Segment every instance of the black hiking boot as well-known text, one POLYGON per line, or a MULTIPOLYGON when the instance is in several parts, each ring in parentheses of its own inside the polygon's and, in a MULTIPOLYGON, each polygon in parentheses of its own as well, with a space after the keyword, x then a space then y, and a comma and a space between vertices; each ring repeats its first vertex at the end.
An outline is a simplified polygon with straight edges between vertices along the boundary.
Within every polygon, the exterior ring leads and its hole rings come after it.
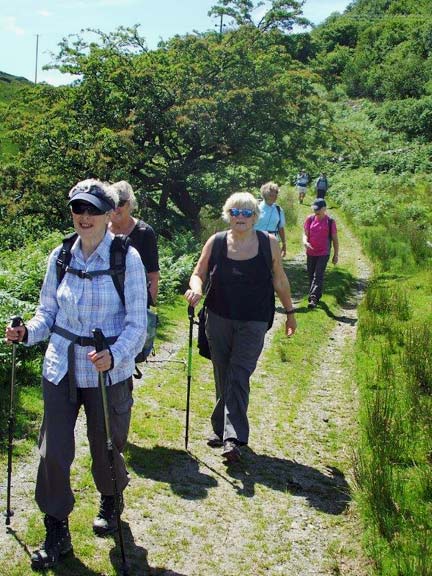
POLYGON ((48 569, 56 565, 61 557, 67 554, 73 550, 67 519, 61 521, 49 515, 45 515, 44 522, 46 529, 46 537, 44 542, 39 549, 32 553, 31 558, 31 567, 35 570, 43 570, 48 569))
MULTIPOLYGON (((99 512, 93 523, 93 530, 96 535, 101 536, 112 534, 118 530, 115 502, 115 496, 107 495, 101 495, 99 512)), ((124 504, 123 496, 119 495, 120 514, 123 512, 124 504)))
POLYGON ((222 447, 223 445, 223 438, 214 432, 208 437, 207 441, 207 445, 214 448, 217 447, 222 447))
POLYGON ((235 463, 240 461, 241 454, 240 449, 236 440, 232 439, 224 440, 223 446, 222 457, 230 463, 235 463))

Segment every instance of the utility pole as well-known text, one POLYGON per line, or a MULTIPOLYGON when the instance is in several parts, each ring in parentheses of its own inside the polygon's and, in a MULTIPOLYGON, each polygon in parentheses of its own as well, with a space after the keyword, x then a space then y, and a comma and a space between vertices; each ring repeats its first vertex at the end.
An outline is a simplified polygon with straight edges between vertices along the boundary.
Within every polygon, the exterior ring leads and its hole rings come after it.
POLYGON ((35 64, 35 78, 34 83, 37 84, 37 80, 38 62, 38 54, 39 38, 39 34, 36 34, 36 45, 35 64))

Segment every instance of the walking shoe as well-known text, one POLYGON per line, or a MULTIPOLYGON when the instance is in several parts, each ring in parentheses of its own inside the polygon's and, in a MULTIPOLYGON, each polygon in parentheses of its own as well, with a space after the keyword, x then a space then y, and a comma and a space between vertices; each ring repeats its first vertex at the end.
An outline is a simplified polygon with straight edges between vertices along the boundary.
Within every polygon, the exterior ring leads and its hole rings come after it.
POLYGON ((31 567, 35 570, 43 570, 48 569, 56 565, 61 557, 67 554, 73 550, 67 519, 61 521, 49 515, 45 515, 44 522, 46 529, 46 537, 40 548, 32 553, 31 558, 31 567))
MULTIPOLYGON (((115 496, 111 495, 101 495, 100 500, 100 505, 98 514, 93 523, 93 530, 96 535, 101 536, 112 534, 118 530, 115 502, 115 496)), ((120 515, 124 509, 124 504, 123 495, 119 495, 120 515)))
POLYGON ((240 449, 235 440, 224 440, 223 447, 222 456, 231 463, 239 462, 241 454, 240 449))
POLYGON ((318 303, 316 299, 315 298, 311 298, 308 304, 308 308, 311 309, 312 309, 316 308, 318 303))
POLYGON ((208 438, 207 441, 207 445, 211 447, 222 447, 223 445, 223 441, 222 437, 217 434, 213 432, 208 438))

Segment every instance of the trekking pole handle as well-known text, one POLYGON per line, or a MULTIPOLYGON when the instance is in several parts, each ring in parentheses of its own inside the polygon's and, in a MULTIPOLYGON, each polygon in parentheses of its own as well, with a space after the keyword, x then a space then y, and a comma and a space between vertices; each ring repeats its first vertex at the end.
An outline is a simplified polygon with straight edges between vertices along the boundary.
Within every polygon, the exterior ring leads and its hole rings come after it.
POLYGON ((10 326, 14 328, 19 326, 23 324, 23 321, 21 317, 19 316, 15 316, 11 318, 10 323, 11 321, 10 326))
MULTIPOLYGON (((23 319, 19 316, 13 316, 12 318, 11 316, 9 327, 14 328, 18 327, 19 326, 24 325, 23 319)), ((18 340, 7 340, 13 344, 18 344, 18 340)))
POLYGON ((188 308, 188 316, 191 320, 192 319, 194 318, 195 308, 193 306, 189 305, 188 308))
POLYGON ((104 344, 105 338, 101 329, 100 328, 96 328, 92 331, 95 342, 95 346, 96 352, 101 352, 104 348, 104 344))

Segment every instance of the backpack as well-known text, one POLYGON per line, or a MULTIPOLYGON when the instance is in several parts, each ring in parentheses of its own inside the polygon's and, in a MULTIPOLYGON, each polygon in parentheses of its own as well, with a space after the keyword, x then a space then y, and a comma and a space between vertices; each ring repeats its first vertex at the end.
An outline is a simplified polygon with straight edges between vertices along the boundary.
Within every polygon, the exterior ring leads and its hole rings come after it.
MULTIPOLYGON (((329 248, 331 248, 332 236, 332 226, 334 219, 329 216, 328 217, 328 234, 329 244, 329 248)), ((308 218, 309 222, 309 226, 308 231, 309 233, 310 225, 315 217, 315 215, 310 215, 308 218)))
MULTIPOLYGON (((71 273, 84 279, 104 275, 110 275, 122 303, 125 305, 124 289, 126 265, 126 255, 130 244, 129 237, 122 235, 115 235, 110 246, 110 268, 106 270, 86 271, 75 269, 69 266, 72 256, 71 249, 78 236, 75 231, 64 238, 62 244, 62 248, 57 258, 56 264, 57 280, 57 284, 60 284, 66 273, 71 273)), ((147 331, 146 340, 140 353, 135 357, 135 363, 144 362, 152 351, 154 354, 154 340, 156 335, 157 319, 157 315, 149 309, 147 311, 147 331)), ((137 367, 135 376, 139 378, 142 375, 137 367)))
MULTIPOLYGON (((224 243, 227 233, 227 231, 217 232, 215 236, 209 261, 209 271, 210 269, 209 279, 205 291, 206 297, 202 307, 198 315, 198 344, 199 354, 204 357, 209 359, 211 358, 210 351, 205 331, 206 307, 206 299, 211 289, 213 278, 220 260, 224 243)), ((263 254, 267 267, 272 275, 272 258, 270 240, 268 232, 260 231, 256 230, 259 243, 259 250, 263 254)), ((275 295, 272 291, 271 314, 268 325, 268 329, 272 328, 275 312, 275 295)))
POLYGON ((317 190, 323 191, 327 191, 328 185, 328 183, 327 178, 320 178, 322 177, 318 178, 316 186, 317 190))
POLYGON ((277 224, 275 233, 278 234, 279 232, 279 228, 281 221, 281 209, 279 205, 275 204, 275 206, 277 210, 279 219, 277 224))

